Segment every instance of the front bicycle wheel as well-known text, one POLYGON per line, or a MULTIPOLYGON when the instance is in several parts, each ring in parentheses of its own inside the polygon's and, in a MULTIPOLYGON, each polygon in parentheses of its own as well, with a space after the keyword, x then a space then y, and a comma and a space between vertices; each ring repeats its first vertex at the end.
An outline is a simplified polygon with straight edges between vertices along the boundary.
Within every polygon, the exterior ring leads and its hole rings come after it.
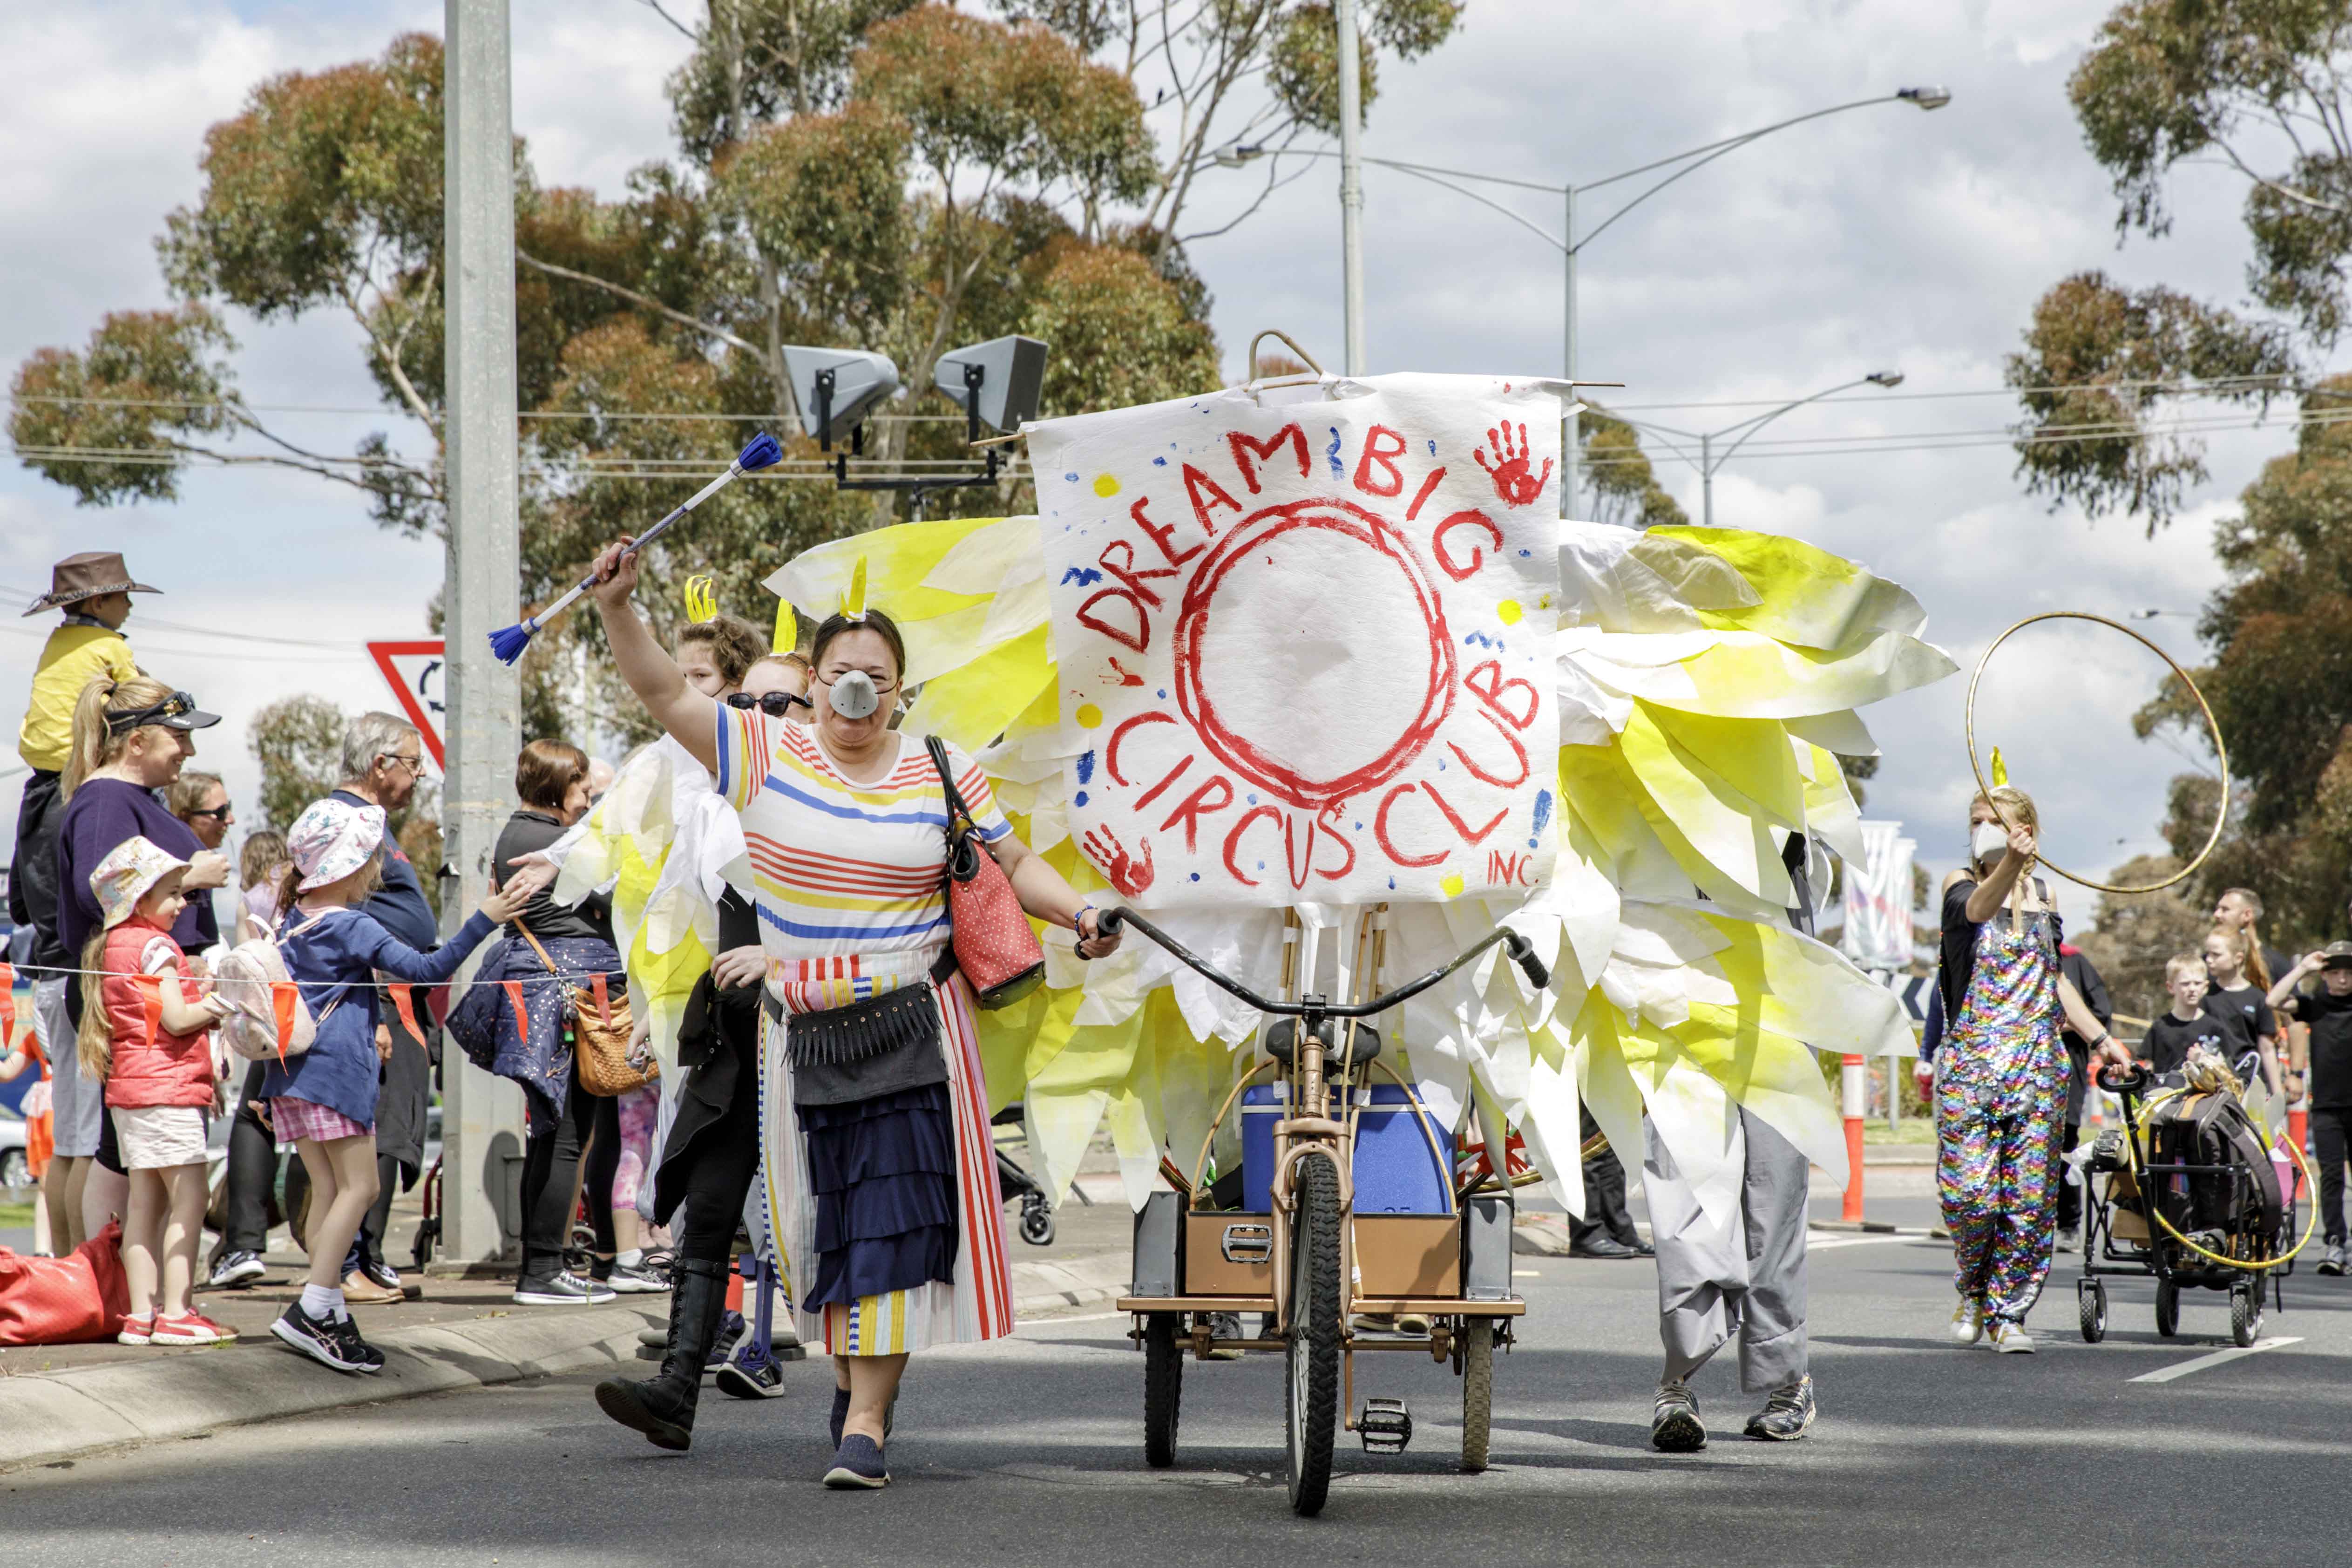
POLYGON ((1183 1342, 1179 1331, 1182 1314, 1173 1312, 1154 1312, 1148 1316, 1144 1331, 1146 1371, 1145 1399, 1145 1440, 1147 1463, 1153 1468, 1169 1468, 1174 1464, 1181 1410, 1183 1342))
POLYGON ((1288 1493, 1294 1511, 1303 1516, 1317 1515, 1326 1501, 1330 1479, 1339 1395, 1339 1358, 1344 1324, 1341 1300, 1339 1180, 1336 1168, 1328 1157, 1314 1154, 1298 1162, 1296 1205, 1292 1226, 1291 1294, 1286 1409, 1288 1447, 1288 1493))

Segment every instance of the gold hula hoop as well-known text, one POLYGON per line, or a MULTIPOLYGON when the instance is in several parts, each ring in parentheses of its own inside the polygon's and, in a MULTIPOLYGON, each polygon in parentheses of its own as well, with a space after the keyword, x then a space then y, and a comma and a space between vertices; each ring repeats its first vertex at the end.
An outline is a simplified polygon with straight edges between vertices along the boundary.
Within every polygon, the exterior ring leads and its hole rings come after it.
POLYGON ((2015 831, 1992 795, 1979 761, 1974 731, 1974 708, 1979 681, 1992 656, 2005 641, 2021 630, 2039 622, 2059 619, 2088 621, 2121 632, 2156 654, 2176 675, 2196 700, 2213 740, 2221 776, 2221 808, 2206 842, 2194 858, 2177 873, 2162 880, 2140 886, 2112 885, 2078 875, 2037 854, 2036 858, 2053 871, 2079 885, 2107 893, 2127 895, 2149 893, 2173 886, 2192 875, 2215 848, 2227 823, 2230 793, 2229 772, 2225 744, 2210 708, 2191 678, 2163 648, 2132 628, 2104 616, 2085 612, 2045 612, 2018 621, 2001 633, 1981 656, 1969 682, 1964 712, 1966 741, 1972 772, 1997 820, 2005 830, 2015 831))

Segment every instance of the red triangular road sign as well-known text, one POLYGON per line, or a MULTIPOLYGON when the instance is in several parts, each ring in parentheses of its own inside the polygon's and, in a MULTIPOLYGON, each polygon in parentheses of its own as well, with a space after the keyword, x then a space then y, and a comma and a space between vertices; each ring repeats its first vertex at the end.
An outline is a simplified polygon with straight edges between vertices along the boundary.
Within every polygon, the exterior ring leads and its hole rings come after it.
POLYGON ((444 640, 372 641, 365 646, 409 719, 416 725, 436 768, 446 772, 442 732, 446 670, 444 640))

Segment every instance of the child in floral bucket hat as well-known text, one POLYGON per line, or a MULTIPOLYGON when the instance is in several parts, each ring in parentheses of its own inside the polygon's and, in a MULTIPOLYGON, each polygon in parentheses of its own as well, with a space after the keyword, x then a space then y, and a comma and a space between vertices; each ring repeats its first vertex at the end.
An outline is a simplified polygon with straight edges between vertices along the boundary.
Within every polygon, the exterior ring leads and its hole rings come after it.
POLYGON ((125 1344, 190 1345, 232 1341, 236 1334, 192 1310, 191 1292, 206 1200, 206 1121, 216 1101, 217 1077, 207 1034, 224 1014, 224 1005, 191 977, 171 928, 185 903, 180 882, 188 863, 137 835, 110 850, 89 877, 104 922, 87 942, 82 959, 84 1009, 77 1044, 86 1080, 100 1082, 131 1183, 121 1240, 130 1308, 118 1339, 125 1344))
POLYGON ((291 863, 278 899, 277 943, 286 969, 316 1024, 309 1051, 266 1064, 262 1095, 269 1100, 278 1138, 293 1143, 310 1178, 312 1196, 305 1244, 311 1262, 302 1294, 272 1326, 272 1333, 290 1348, 345 1373, 380 1372, 384 1356, 362 1339, 343 1299, 342 1265, 363 1217, 378 1194, 373 1130, 378 1089, 376 981, 431 986, 446 983, 496 927, 512 919, 554 875, 552 867, 536 866, 486 899, 450 940, 425 953, 403 942, 358 906, 377 882, 386 817, 377 805, 331 797, 310 804, 286 834, 291 863))

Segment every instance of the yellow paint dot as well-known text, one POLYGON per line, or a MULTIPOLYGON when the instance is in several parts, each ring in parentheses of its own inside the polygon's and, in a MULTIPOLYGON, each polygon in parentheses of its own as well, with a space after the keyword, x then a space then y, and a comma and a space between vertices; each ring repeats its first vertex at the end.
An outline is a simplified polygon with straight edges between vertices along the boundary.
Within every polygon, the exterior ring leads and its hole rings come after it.
POLYGON ((1497 605, 1497 616, 1505 626, 1511 626, 1518 623, 1522 617, 1522 608, 1517 601, 1506 599, 1497 605))
POLYGON ((1443 893, 1448 898, 1457 897, 1464 891, 1465 885, 1465 879, 1459 873, 1446 875, 1442 879, 1440 886, 1443 893))
POLYGON ((1552 595, 1549 592, 1538 598, 1538 608, 1550 608, 1552 604, 1552 595))
POLYGON ((1104 473, 1097 476, 1093 482, 1093 489, 1097 496, 1108 499, 1117 494, 1120 488, 1118 480, 1111 474, 1104 473))
POLYGON ((1102 714, 1099 707, 1092 703, 1084 703, 1076 709, 1075 717, 1081 727, 1088 729, 1098 727, 1102 721, 1102 714))

